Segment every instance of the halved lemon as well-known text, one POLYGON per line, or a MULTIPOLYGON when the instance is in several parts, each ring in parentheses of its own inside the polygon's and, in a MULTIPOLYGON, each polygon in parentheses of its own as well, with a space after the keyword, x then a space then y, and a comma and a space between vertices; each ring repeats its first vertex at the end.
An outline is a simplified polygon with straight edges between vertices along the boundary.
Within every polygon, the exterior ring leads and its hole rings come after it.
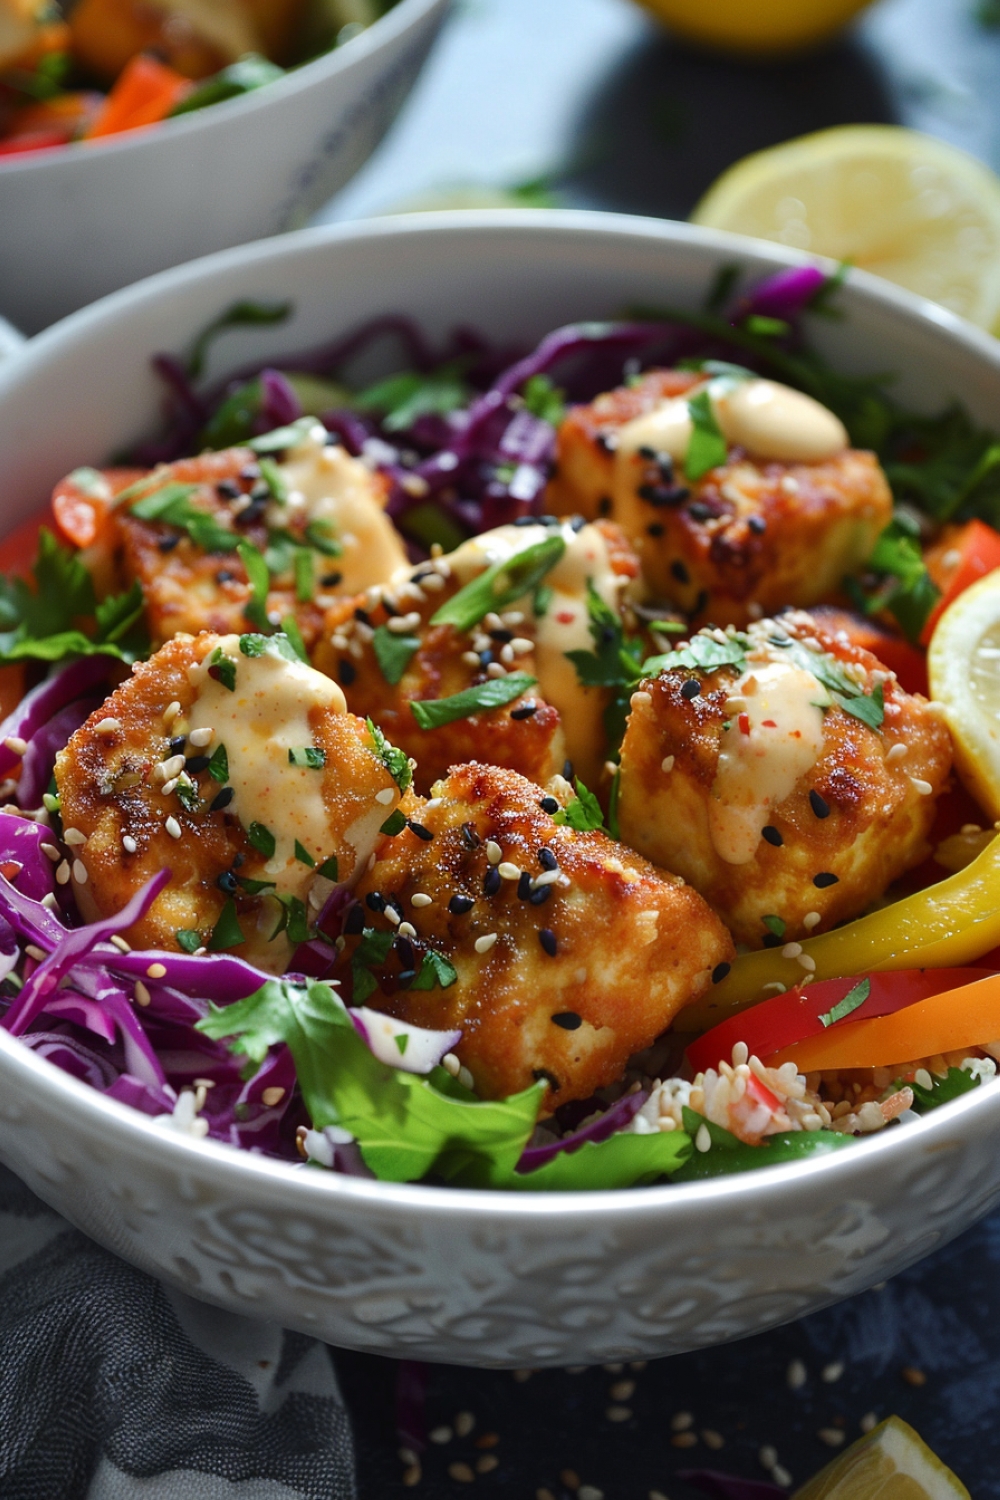
POLYGON ((645 0, 639 2, 658 16, 680 35, 701 44, 735 52, 766 55, 785 52, 813 45, 831 36, 871 0, 755 0, 751 5, 744 0, 645 0))
POLYGON ((1000 179, 982 163, 950 144, 902 127, 877 125, 842 126, 811 134, 747 157, 725 171, 692 212, 693 222, 777 242, 854 264, 940 303, 982 327, 993 329, 1000 323, 1000 179))
POLYGON ((974 798, 993 819, 1000 819, 1000 570, 990 573, 959 595, 941 616, 929 645, 928 666, 932 697, 943 704, 954 741, 956 768, 974 798))
POLYGON ((968 1490, 931 1450, 908 1423, 893 1415, 855 1443, 795 1494, 794 1500, 971 1500, 968 1490))

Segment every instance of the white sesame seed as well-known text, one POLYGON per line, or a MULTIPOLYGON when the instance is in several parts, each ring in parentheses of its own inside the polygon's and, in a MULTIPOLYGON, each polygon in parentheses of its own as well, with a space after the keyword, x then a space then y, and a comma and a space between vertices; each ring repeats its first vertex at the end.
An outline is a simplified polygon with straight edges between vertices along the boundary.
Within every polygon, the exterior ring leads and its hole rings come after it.
POLYGON ((509 665, 513 664, 515 658, 515 654, 510 643, 505 643, 500 650, 500 659, 505 665, 509 665))
POLYGON ((15 755, 20 757, 24 755, 28 747, 26 740, 18 736, 9 736, 4 740, 5 747, 15 755))
POLYGON ((886 755, 886 759, 887 763, 893 763, 902 759, 906 756, 908 747, 905 743, 897 742, 891 746, 886 755))
POLYGON ((782 958, 791 959, 799 957, 803 951, 801 945, 796 942, 788 942, 782 949, 782 958))
POLYGON ((771 1477, 777 1485, 787 1488, 792 1484, 792 1475, 780 1464, 775 1463, 771 1471, 771 1477))
POLYGON ((711 1137, 706 1124, 702 1123, 699 1127, 695 1139, 695 1145, 697 1150, 701 1153, 705 1153, 709 1151, 711 1146, 711 1137))
POLYGON ((800 953, 797 958, 797 961, 802 968, 810 973, 814 973, 817 967, 816 961, 811 955, 804 953, 800 953))
POLYGON ((122 846, 126 853, 133 854, 137 852, 137 844, 135 839, 129 835, 125 835, 122 839, 122 846))
POLYGON ((478 653, 474 651, 470 650, 462 653, 461 660, 466 664, 475 667, 479 666, 480 662, 478 653))
POLYGON ((201 748, 208 745, 212 740, 215 730, 211 727, 204 727, 191 731, 188 737, 189 743, 196 748, 201 748))
POLYGON ((819 1429, 817 1433, 818 1439, 831 1448, 836 1448, 841 1446, 845 1440, 846 1434, 842 1430, 835 1428, 828 1427, 819 1429))
POLYGON ((421 579, 421 587, 426 591, 437 592, 443 589, 445 585, 444 579, 437 574, 429 574, 421 579))
POLYGON ((714 1430, 708 1429, 703 1429, 700 1434, 703 1441, 709 1449, 716 1451, 722 1449, 725 1445, 725 1441, 721 1434, 714 1430))
POLYGON ((758 1459, 761 1466, 766 1471, 772 1471, 778 1462, 778 1455, 776 1450, 772 1445, 766 1444, 759 1449, 758 1455, 758 1459))
POLYGON ((384 914, 386 918, 392 926, 397 927, 401 924, 401 919, 399 915, 392 906, 387 905, 384 910, 384 914))
POLYGON ((500 845, 494 840, 488 840, 486 844, 486 854, 488 860, 491 865, 498 865, 502 858, 502 851, 500 845))
POLYGON ((175 718, 181 711, 181 705, 179 701, 173 700, 165 710, 163 716, 164 721, 169 722, 175 718))
POLYGON ((131 948, 128 942, 120 934, 115 934, 110 937, 110 942, 120 951, 124 953, 130 952, 131 948))
POLYGON ((460 1437, 466 1437, 474 1428, 476 1419, 472 1413, 468 1411, 461 1411, 456 1416, 454 1420, 454 1427, 456 1434, 460 1437))
POLYGON ((174 792, 178 784, 179 778, 175 777, 164 783, 161 789, 163 796, 169 796, 174 792))
POLYGON ((375 794, 375 801, 382 805, 387 805, 393 801, 395 796, 394 788, 388 787, 381 790, 375 794))
POLYGON ((843 1362, 833 1362, 826 1365, 821 1372, 821 1378, 824 1383, 836 1383, 842 1376, 846 1367, 843 1362))
POLYGON ((665 773, 669 773, 673 770, 675 763, 675 755, 667 755, 661 762, 661 770, 665 773))
POLYGON ((694 1423, 694 1415, 686 1410, 673 1414, 670 1423, 671 1430, 675 1432, 684 1431, 692 1427, 694 1423))
POLYGON ((445 1426, 440 1426, 433 1429, 427 1434, 430 1441, 436 1444, 443 1445, 451 1441, 454 1434, 452 1428, 445 1426))
POLYGON ((526 654, 532 651, 534 644, 530 639, 523 637, 516 637, 509 643, 513 653, 518 656, 526 654))
POLYGON ((741 1040, 733 1044, 732 1053, 732 1066, 737 1067, 746 1065, 749 1057, 749 1050, 747 1044, 741 1040))
POLYGON ((136 1002, 141 1006, 146 1007, 151 1003, 151 998, 149 990, 142 980, 136 980, 134 986, 134 994, 136 1002))
POLYGON ((185 758, 183 754, 175 754, 161 762, 162 774, 165 780, 169 780, 178 776, 185 768, 185 758))
POLYGON ((83 846, 87 841, 87 836, 74 827, 64 829, 63 839, 65 843, 71 846, 83 846))
POLYGON ((64 859, 58 866, 55 872, 55 878, 58 884, 65 885, 69 882, 71 871, 69 861, 64 859))
POLYGON ((928 1090, 932 1089, 933 1085, 933 1081, 929 1072, 923 1068, 919 1068, 914 1075, 914 1080, 917 1085, 922 1088, 928 1090))
POLYGON ((804 1386, 808 1378, 806 1366, 801 1359, 793 1359, 788 1365, 786 1373, 786 1383, 789 1389, 796 1390, 804 1386))
POLYGON ((47 955, 41 948, 36 945, 28 943, 25 947, 25 954, 39 963, 46 959, 47 955))
POLYGON ((918 795, 925 796, 931 795, 934 789, 931 783, 921 778, 910 777, 911 784, 918 795))
POLYGON ((119 720, 113 717, 106 717, 97 723, 95 727, 95 732, 102 735, 109 735, 121 732, 122 726, 119 720))
POLYGON ((476 939, 474 945, 475 951, 479 954, 484 954, 489 951, 493 947, 497 940, 497 934, 495 933, 485 934, 476 939))
POLYGON ((88 879, 88 873, 85 866, 79 858, 73 860, 72 871, 73 880, 82 885, 86 883, 88 879))
POLYGON ((441 1058, 442 1065, 451 1076, 457 1077, 461 1067, 460 1061, 455 1054, 448 1052, 441 1058))
POLYGON ((58 901, 56 897, 53 893, 46 893, 41 899, 41 904, 49 910, 55 912, 60 910, 58 901))
POLYGON ((493 679, 497 679, 507 676, 506 669, 500 662, 493 661, 486 668, 486 676, 493 679))
POLYGON ((559 882, 563 877, 563 872, 558 869, 554 870, 546 871, 534 878, 531 883, 531 889, 537 889, 559 882))
POLYGON ((803 919, 803 925, 810 931, 821 922, 821 914, 817 912, 813 911, 806 914, 803 919))
POLYGON ((502 879, 509 880, 517 880, 520 878, 521 870, 516 864, 508 861, 502 861, 497 867, 498 873, 502 879))
POLYGON ((874 1412, 869 1412, 862 1417, 859 1424, 860 1428, 863 1433, 867 1433, 873 1430, 878 1421, 877 1416, 874 1412))
POLYGON ((154 979, 159 979, 165 977, 167 971, 165 966, 159 962, 154 962, 148 966, 146 971, 147 977, 154 979))
POLYGON ((271 1086, 263 1090, 261 1096, 261 1100, 266 1107, 274 1107, 279 1104, 286 1094, 286 1088, 279 1086, 271 1086))
POLYGON ((399 923, 398 932, 401 937, 411 938, 416 937, 417 933, 415 927, 409 922, 405 920, 399 923))
POLYGON ((432 904, 432 897, 426 893, 418 892, 411 897, 411 904, 417 908, 423 908, 432 904))
MULTIPOLYGON (((582 1484, 577 1491, 578 1500, 604 1500, 604 1492, 595 1486, 587 1484, 582 1484)), ((623 1420, 620 1416, 610 1418, 613 1420, 623 1420)), ((611 1416, 610 1409, 608 1415, 611 1416)), ((628 1416, 632 1415, 629 1411, 628 1416)))
POLYGON ((166 819, 164 826, 167 833, 174 839, 180 839, 182 836, 182 830, 180 825, 175 817, 171 816, 166 819))
POLYGON ((417 610, 403 615, 399 615, 389 618, 386 623, 388 630, 393 633, 403 634, 418 627, 421 622, 421 617, 417 610))
POLYGON ((40 843, 40 849, 51 862, 56 863, 61 859, 61 853, 57 847, 48 843, 40 843))

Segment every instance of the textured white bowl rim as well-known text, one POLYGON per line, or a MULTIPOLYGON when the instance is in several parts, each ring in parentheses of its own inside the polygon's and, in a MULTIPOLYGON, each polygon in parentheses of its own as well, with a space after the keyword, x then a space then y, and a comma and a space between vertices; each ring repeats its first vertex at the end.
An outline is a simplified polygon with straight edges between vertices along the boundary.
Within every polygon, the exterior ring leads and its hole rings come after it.
MULTIPOLYGON (((710 1203, 740 1205, 749 1197, 759 1201, 765 1188, 792 1189, 796 1180, 823 1178, 832 1199, 848 1196, 855 1170, 878 1164, 888 1180, 915 1149, 929 1155, 952 1148, 956 1126, 972 1126, 981 1114, 1000 1126, 1000 1083, 982 1086, 922 1118, 820 1156, 698 1182, 610 1190, 562 1192, 502 1191, 374 1181, 296 1165, 220 1143, 181 1135, 68 1075, 0 1028, 0 1054, 53 1103, 64 1103, 68 1129, 78 1113, 111 1136, 123 1129, 136 1133, 177 1172, 198 1162, 215 1164, 219 1172, 246 1184, 248 1203, 255 1182, 287 1193, 289 1209, 299 1202, 313 1205, 372 1202, 408 1217, 414 1209, 430 1219, 454 1217, 495 1222, 498 1213, 509 1231, 539 1220, 585 1216, 588 1223, 609 1224, 627 1208, 630 1221, 710 1203)), ((48 363, 51 347, 110 319, 127 319, 130 308, 165 297, 237 263, 278 262, 327 243, 461 231, 473 236, 498 230, 528 228, 539 233, 609 234, 697 245, 718 254, 764 258, 780 267, 829 263, 771 243, 679 223, 589 210, 458 210, 323 226, 223 251, 155 275, 75 313, 30 341, 21 353, 0 368, 0 389, 33 363, 48 363)), ((896 309, 904 319, 934 323, 974 356, 1000 368, 1000 343, 948 310, 865 273, 852 270, 850 284, 860 299, 896 309)))
MULTIPOLYGON (((301 91, 320 81, 348 70, 357 62, 387 46, 439 4, 439 0, 397 0, 397 4, 344 46, 335 48, 287 72, 284 77, 242 96, 221 102, 203 111, 194 111, 167 122, 172 138, 208 129, 222 110, 227 120, 237 112, 247 116, 301 91)), ((89 142, 78 155, 84 160, 90 152, 125 153, 141 150, 164 122, 89 142)), ((0 158, 0 174, 32 171, 43 173, 48 165, 67 160, 63 148, 37 153, 27 153, 0 158)))

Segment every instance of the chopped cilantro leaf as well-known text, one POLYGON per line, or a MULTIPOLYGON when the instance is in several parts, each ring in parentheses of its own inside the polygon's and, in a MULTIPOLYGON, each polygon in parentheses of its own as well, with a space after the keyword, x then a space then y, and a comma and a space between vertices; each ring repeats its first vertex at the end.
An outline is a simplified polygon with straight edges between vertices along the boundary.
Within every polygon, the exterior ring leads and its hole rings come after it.
POLYGON ((188 812, 196 811, 200 803, 200 799, 197 787, 183 774, 178 778, 174 793, 188 812))
POLYGON ((288 760, 290 765, 315 769, 322 769, 326 764, 326 752, 322 748, 310 747, 293 747, 288 749, 288 760))
POLYGON ((407 825, 405 815, 397 808, 381 826, 379 832, 387 836, 397 836, 407 825))
POLYGON ((442 955, 435 950, 429 948, 423 955, 420 968, 411 985, 412 990, 426 991, 435 988, 446 989, 457 981, 457 972, 451 963, 442 955))
POLYGON ((296 860, 311 868, 315 868, 315 860, 308 850, 296 839, 294 845, 294 856, 296 860))
POLYGON ((597 798, 579 778, 575 778, 576 794, 565 807, 553 814, 553 823, 570 827, 577 831, 589 831, 603 828, 604 824, 603 814, 597 798))
POLYGON ((560 425, 566 413, 565 393, 553 384, 550 378, 544 374, 537 374, 530 377, 524 384, 522 395, 525 407, 531 414, 555 427, 560 425))
POLYGON ((281 911, 277 924, 268 939, 273 942, 282 932, 286 933, 289 942, 293 947, 307 942, 315 935, 307 919, 305 906, 301 898, 272 891, 271 896, 279 902, 281 911))
POLYGON ((317 875, 333 882, 337 882, 339 878, 339 873, 338 860, 336 856, 330 856, 320 865, 317 871, 317 875))
POLYGON ((197 930, 187 929, 176 930, 175 936, 179 947, 188 954, 192 954, 202 946, 201 936, 197 930))
POLYGON ((412 773, 407 755, 391 744, 371 718, 366 718, 366 724, 373 747, 373 751, 397 786, 400 792, 405 792, 412 782, 412 773))
POLYGON ((767 931, 776 937, 783 938, 786 931, 786 922, 780 916, 774 915, 764 915, 761 920, 763 925, 767 931))
POLYGON ((299 661, 309 664, 308 654, 297 621, 293 615, 285 615, 281 621, 281 629, 283 633, 274 637, 275 648, 290 661, 299 661))
POLYGON ((365 927, 361 939, 351 956, 352 994, 354 1005, 361 1005, 378 987, 378 982, 370 970, 385 963, 394 940, 393 931, 381 931, 365 927))
POLYGON ((236 550, 238 539, 234 532, 222 526, 210 512, 194 505, 191 498, 199 489, 199 485, 170 482, 134 502, 129 509, 133 516, 184 531, 195 545, 205 552, 222 552, 236 550))
POLYGON ((252 846, 256 849, 268 860, 275 855, 276 843, 274 834, 264 825, 256 821, 252 821, 246 831, 247 837, 252 846))
POLYGON ((245 939, 239 924, 235 903, 232 898, 228 898, 224 904, 207 945, 209 952, 221 951, 242 943, 245 939))
POLYGON ((236 679, 236 663, 223 650, 220 646, 216 646, 209 659, 209 673, 225 687, 230 691, 235 691, 236 679))
POLYGON ((218 783, 225 784, 229 778, 228 752, 224 743, 220 743, 212 754, 207 769, 209 775, 218 783))
POLYGON ((843 1019, 864 1004, 868 999, 871 992, 871 979, 864 978, 854 985, 849 991, 829 1012, 821 1014, 818 1018, 825 1029, 843 1019))
POLYGON ((394 685, 399 683, 407 668, 411 659, 420 646, 420 637, 390 632, 385 625, 379 625, 375 631, 372 640, 372 646, 383 676, 387 683, 394 685))

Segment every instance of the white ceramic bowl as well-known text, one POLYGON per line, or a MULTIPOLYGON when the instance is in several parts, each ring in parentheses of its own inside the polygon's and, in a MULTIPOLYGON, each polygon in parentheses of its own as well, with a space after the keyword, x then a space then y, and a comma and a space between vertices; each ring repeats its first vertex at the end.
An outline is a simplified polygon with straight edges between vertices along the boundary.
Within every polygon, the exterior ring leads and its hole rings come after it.
MULTIPOLYGON (((137 1265, 205 1300, 319 1334, 334 1343, 386 1353, 483 1365, 583 1364, 667 1354, 748 1334, 797 1316, 883 1280, 961 1231, 1000 1200, 1000 1085, 990 1085, 925 1118, 828 1157, 702 1184, 573 1195, 497 1194, 370 1182, 302 1169, 172 1134, 73 1080, 0 1031, 0 1155, 35 1191, 88 1233, 137 1265)), ((628 303, 698 305, 717 268, 736 260, 755 278, 798 259, 780 248, 680 225, 603 215, 497 212, 422 216, 313 231, 219 255, 149 280, 71 318, 0 367, 0 451, 4 456, 4 527, 36 511, 53 481, 73 465, 98 461, 154 424, 160 392, 147 366, 151 351, 183 348, 196 330, 235 297, 294 298, 297 313, 289 327, 234 334, 224 350, 225 368, 308 346, 386 310, 412 313, 434 334, 465 321, 504 341, 532 340, 563 321, 611 316, 628 303)), ((860 274, 843 291, 844 322, 816 324, 817 341, 846 371, 900 371, 902 395, 931 409, 959 396, 984 423, 1000 412, 1000 346, 942 309, 860 274)))
POLYGON ((137 279, 198 256, 298 227, 360 168, 382 138, 413 84, 451 0, 400 0, 396 7, 355 39, 255 93, 157 126, 81 146, 0 159, 0 311, 26 332, 34 332, 70 312, 137 279))

